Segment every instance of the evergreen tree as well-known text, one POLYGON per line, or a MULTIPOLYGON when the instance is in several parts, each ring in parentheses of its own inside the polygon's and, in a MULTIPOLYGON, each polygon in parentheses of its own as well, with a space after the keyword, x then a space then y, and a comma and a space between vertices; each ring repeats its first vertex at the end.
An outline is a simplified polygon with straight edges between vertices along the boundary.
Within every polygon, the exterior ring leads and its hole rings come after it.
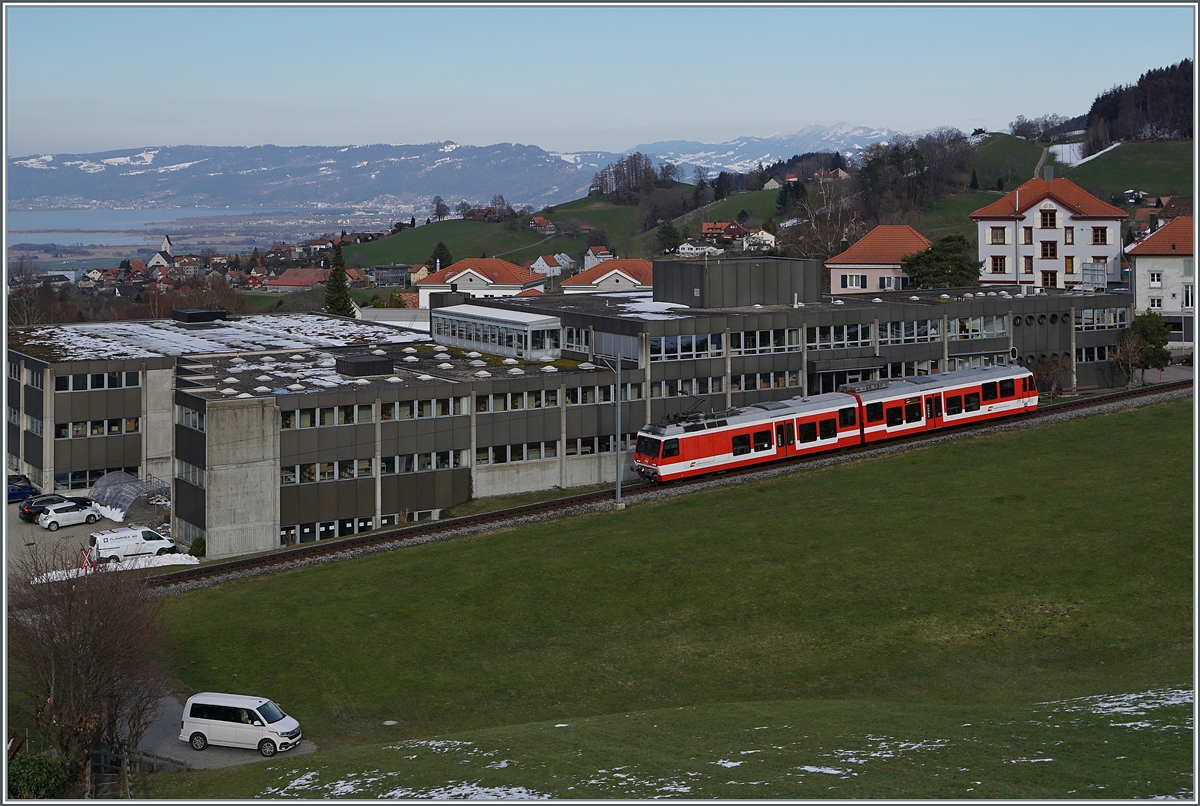
POLYGON ((962 287, 978 286, 982 262, 975 259, 968 241, 961 235, 942 236, 932 242, 928 249, 902 257, 901 268, 908 275, 915 286, 923 288, 962 287))
POLYGON ((1004 190, 1004 182, 1003 177, 999 177, 997 181, 996 190, 1003 192, 1004 190))
POLYGON ((713 184, 714 195, 714 199, 719 200, 724 198, 729 195, 731 185, 729 176, 727 172, 721 171, 713 184))
POLYGON ((332 271, 326 284, 325 295, 325 310, 332 314, 349 317, 353 317, 353 308, 348 285, 345 264, 340 244, 334 251, 331 260, 332 271))
POLYGON ((831 170, 845 170, 846 166, 844 158, 840 153, 840 151, 836 151, 832 160, 831 170))
POLYGON ((663 222, 658 228, 656 233, 661 246, 665 250, 673 250, 678 247, 682 241, 682 237, 672 221, 668 220, 663 222))
POLYGON ((128 270, 132 268, 129 260, 125 259, 120 262, 119 268, 128 270))
POLYGON ((430 269, 431 273, 440 269, 444 269, 453 264, 454 260, 448 248, 443 242, 439 241, 434 250, 426 262, 430 269))
POLYGON ((976 171, 973 167, 969 185, 970 189, 977 190, 979 187, 979 183, 976 171))
POLYGON ((1153 369, 1164 370, 1170 363, 1170 354, 1167 348, 1170 330, 1168 326, 1159 314, 1150 312, 1134 319, 1129 328, 1134 335, 1141 339, 1145 346, 1140 368, 1143 370, 1143 383, 1145 369, 1153 369))
POLYGON ((416 228, 415 215, 410 217, 409 227, 412 228, 416 228))

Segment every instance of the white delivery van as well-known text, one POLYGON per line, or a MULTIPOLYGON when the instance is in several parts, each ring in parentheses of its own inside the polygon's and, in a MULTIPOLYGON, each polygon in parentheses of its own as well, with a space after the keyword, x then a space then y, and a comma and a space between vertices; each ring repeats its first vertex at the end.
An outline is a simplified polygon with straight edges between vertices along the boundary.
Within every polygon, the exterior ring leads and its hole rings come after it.
POLYGON ((204 750, 209 744, 234 747, 257 748, 264 757, 271 757, 278 751, 287 751, 301 742, 302 734, 298 721, 287 715, 270 700, 258 697, 206 692, 193 695, 184 705, 179 740, 188 742, 197 751, 204 750))
POLYGON ((132 557, 159 555, 178 552, 174 541, 144 527, 127 527, 95 532, 89 535, 89 557, 96 562, 120 562, 132 557))

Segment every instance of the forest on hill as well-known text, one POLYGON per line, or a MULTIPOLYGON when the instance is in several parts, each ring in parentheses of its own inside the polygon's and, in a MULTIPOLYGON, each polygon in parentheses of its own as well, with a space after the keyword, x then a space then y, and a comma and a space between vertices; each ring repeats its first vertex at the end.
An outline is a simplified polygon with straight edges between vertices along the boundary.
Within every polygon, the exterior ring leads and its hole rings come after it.
POLYGON ((1192 139, 1194 130, 1193 113, 1193 62, 1187 58, 1178 64, 1144 73, 1135 84, 1113 87, 1096 98, 1086 118, 1085 154, 1095 154, 1114 142, 1133 140, 1177 140, 1192 139))

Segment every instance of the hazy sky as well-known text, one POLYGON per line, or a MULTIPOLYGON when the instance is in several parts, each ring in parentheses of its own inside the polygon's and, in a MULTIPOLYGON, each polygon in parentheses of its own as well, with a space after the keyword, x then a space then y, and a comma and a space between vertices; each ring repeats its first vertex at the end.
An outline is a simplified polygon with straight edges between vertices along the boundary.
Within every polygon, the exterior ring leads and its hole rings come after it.
POLYGON ((558 151, 623 150, 658 140, 685 139, 712 142, 795 131, 807 125, 843 122, 910 132, 940 126, 1003 129, 1018 115, 1085 114, 1099 91, 1136 81, 1140 73, 1193 57, 1195 22, 1191 6, 1069 7, 540 7, 21 7, 5 6, 7 154, 86 152, 157 145, 330 145, 451 141, 477 145, 515 141, 558 151))

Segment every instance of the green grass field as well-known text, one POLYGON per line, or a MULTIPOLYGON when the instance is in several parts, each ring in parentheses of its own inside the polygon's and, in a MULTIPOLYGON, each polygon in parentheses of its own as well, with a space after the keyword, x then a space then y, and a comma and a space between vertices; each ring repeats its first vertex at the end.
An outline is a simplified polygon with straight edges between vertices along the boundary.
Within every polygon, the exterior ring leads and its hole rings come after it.
MULTIPOLYGON (((985 184, 985 175, 990 173, 1005 178, 1004 191, 1011 191, 1022 183, 1033 177, 1035 167, 1043 152, 1043 146, 1024 139, 1001 133, 992 133, 977 147, 974 167, 981 185, 985 184)), ((1061 167, 1049 155, 1046 162, 1055 166, 1057 176, 1061 176, 1061 167)), ((995 187, 993 178, 991 187, 995 187)))
POLYGON ((1117 720, 1067 699, 1190 688, 1193 670, 1191 400, 1058 425, 968 440, 605 513, 424 546, 190 592, 167 601, 167 663, 183 696, 202 689, 271 695, 299 720, 320 751, 227 770, 141 777, 138 797, 393 796, 483 791, 502 798, 526 790, 558 797, 1142 797, 1192 792, 1190 705, 1153 708, 1117 720))
POLYGON ((1138 142, 1125 143, 1085 164, 1056 175, 1062 175, 1086 190, 1099 189, 1101 199, 1107 200, 1112 193, 1132 189, 1142 190, 1155 195, 1193 195, 1193 141, 1138 142))

